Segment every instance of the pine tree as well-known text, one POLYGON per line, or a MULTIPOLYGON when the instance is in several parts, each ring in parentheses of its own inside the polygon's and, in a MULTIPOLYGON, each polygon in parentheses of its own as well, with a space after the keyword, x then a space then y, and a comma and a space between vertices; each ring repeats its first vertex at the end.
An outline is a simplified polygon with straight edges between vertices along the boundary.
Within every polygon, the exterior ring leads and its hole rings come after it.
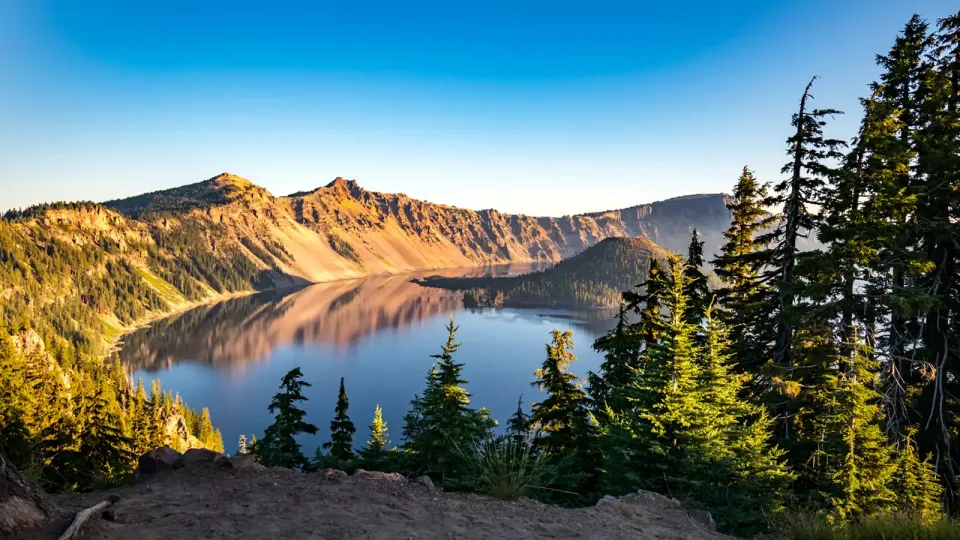
POLYGON ((721 252, 713 261, 715 272, 725 285, 718 291, 718 318, 724 321, 729 331, 738 369, 753 373, 769 360, 768 345, 773 339, 770 312, 765 307, 773 292, 761 275, 762 263, 757 260, 757 253, 765 250, 767 245, 758 235, 771 226, 775 218, 763 208, 768 198, 767 187, 759 183, 748 168, 744 168, 726 208, 731 211, 731 225, 723 234, 725 241, 721 248, 721 252))
POLYGON ((943 516, 943 505, 941 500, 943 489, 939 481, 939 477, 932 464, 930 459, 924 460, 920 459, 916 445, 913 439, 914 430, 910 429, 906 434, 898 454, 897 469, 893 483, 893 488, 897 495, 897 511, 916 518, 925 523, 935 522, 943 516))
POLYGON ((646 281, 638 286, 645 290, 641 293, 630 291, 623 292, 623 299, 628 309, 632 310, 639 315, 639 320, 631 330, 643 348, 658 342, 659 338, 659 332, 662 326, 660 297, 669 287, 669 277, 664 274, 656 258, 650 258, 648 265, 648 277, 646 281))
POLYGON ((598 420, 603 421, 608 409, 614 413, 621 413, 628 406, 622 391, 632 379, 635 371, 641 367, 641 344, 633 326, 627 323, 627 308, 621 304, 615 328, 595 341, 593 348, 605 356, 598 373, 588 373, 590 399, 594 413, 598 420))
POLYGON ((707 277, 704 273, 704 242, 700 240, 698 230, 694 228, 691 234, 691 238, 688 250, 688 255, 685 263, 684 272, 689 284, 688 289, 689 299, 685 316, 687 317, 689 323, 695 326, 701 326, 711 300, 707 277))
POLYGON ((707 424, 703 432, 707 439, 703 446, 720 466, 714 469, 705 489, 698 494, 699 499, 714 510, 725 529, 742 533, 762 530, 769 516, 774 515, 783 508, 783 501, 793 477, 783 459, 784 451, 770 444, 773 423, 762 406, 740 399, 747 377, 731 372, 732 349, 724 323, 713 316, 713 307, 708 307, 706 314, 707 328, 700 366, 701 405, 700 422, 707 424))
POLYGON ((106 487, 116 482, 122 475, 128 471, 135 456, 131 452, 132 441, 123 435, 116 411, 111 411, 111 402, 103 396, 103 389, 98 389, 94 395, 77 397, 80 403, 78 410, 83 416, 83 426, 79 434, 78 445, 75 454, 70 455, 65 461, 73 463, 73 469, 79 473, 75 477, 75 486, 82 490, 86 490, 106 487))
MULTIPOLYGON (((929 301, 921 306, 921 325, 915 333, 919 338, 918 356, 925 366, 931 366, 932 380, 923 381, 917 407, 922 413, 918 441, 923 451, 933 453, 936 468, 953 485, 960 476, 960 431, 960 405, 954 397, 960 393, 960 261, 960 132, 960 11, 952 16, 939 20, 931 58, 933 67, 921 82, 917 94, 922 100, 918 113, 916 180, 923 186, 917 201, 917 213, 913 225, 924 266, 916 281, 917 288, 926 294, 929 301)), ((951 506, 960 508, 960 498, 951 490, 951 506)))
POLYGON ((463 364, 455 362, 453 355, 460 347, 455 338, 457 330, 452 315, 447 328, 448 338, 439 354, 430 356, 438 361, 428 374, 426 387, 422 397, 416 396, 411 403, 411 409, 406 416, 404 428, 405 448, 412 452, 416 468, 440 479, 457 477, 462 463, 458 453, 473 447, 476 442, 491 436, 493 427, 497 424, 486 409, 475 410, 469 407, 470 395, 463 386, 468 383, 462 377, 463 364))
POLYGON ((533 405, 530 422, 539 431, 533 448, 555 464, 562 464, 568 475, 561 482, 578 484, 581 498, 593 496, 599 476, 600 457, 596 446, 597 428, 591 418, 588 399, 576 376, 568 370, 569 365, 577 359, 573 352, 572 331, 561 332, 555 329, 552 333, 552 343, 546 346, 547 356, 541 368, 535 372, 536 379, 532 385, 539 390, 546 392, 546 399, 533 405))
POLYGON ((370 430, 370 438, 365 447, 359 450, 359 457, 364 466, 372 470, 378 470, 383 468, 388 456, 388 452, 387 448, 391 442, 388 439, 387 426, 386 422, 382 420, 382 411, 379 405, 376 405, 373 421, 369 426, 370 430))
POLYGON ((237 455, 244 455, 248 453, 247 440, 245 433, 239 436, 238 444, 237 455))
POLYGON ((330 423, 331 441, 323 444, 323 449, 329 449, 332 457, 341 462, 348 462, 354 459, 353 444, 353 436, 356 431, 355 427, 348 415, 349 404, 344 384, 344 378, 341 377, 340 385, 334 419, 330 423))
POLYGON ((530 443, 531 431, 531 427, 532 420, 530 416, 523 411, 522 402, 522 394, 518 399, 516 412, 511 417, 507 424, 507 435, 516 445, 526 445, 530 443))
POLYGON ((300 368, 294 368, 283 377, 280 387, 281 391, 274 396, 268 408, 269 412, 275 414, 275 422, 265 429, 264 438, 255 445, 260 463, 268 467, 282 467, 298 469, 305 469, 310 466, 294 436, 303 433, 314 435, 319 431, 317 427, 303 420, 306 414, 297 404, 308 399, 303 395, 302 388, 312 386, 303 380, 300 368))
POLYGON ((831 160, 843 159, 838 150, 846 144, 841 140, 824 138, 823 133, 824 119, 842 113, 833 109, 810 109, 809 103, 814 77, 806 87, 800 101, 799 112, 793 116, 792 125, 796 131, 787 141, 789 161, 780 171, 790 176, 774 186, 774 195, 766 204, 773 206, 782 206, 780 220, 774 231, 761 235, 759 242, 771 246, 755 254, 755 262, 761 263, 765 279, 774 281, 777 295, 766 307, 775 317, 775 341, 772 354, 777 363, 788 368, 793 365, 793 345, 798 319, 796 300, 801 291, 801 277, 796 274, 799 256, 798 240, 816 230, 820 220, 811 208, 823 204, 822 197, 825 185, 834 173, 828 164, 831 160))

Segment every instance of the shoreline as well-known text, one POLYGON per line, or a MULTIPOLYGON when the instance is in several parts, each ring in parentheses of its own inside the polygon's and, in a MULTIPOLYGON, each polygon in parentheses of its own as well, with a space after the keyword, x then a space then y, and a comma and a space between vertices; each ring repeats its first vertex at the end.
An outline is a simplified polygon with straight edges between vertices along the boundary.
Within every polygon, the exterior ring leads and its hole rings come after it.
POLYGON ((519 264, 537 264, 533 262, 511 262, 499 264, 481 264, 470 266, 437 267, 395 272, 388 272, 358 276, 346 276, 341 278, 322 281, 309 281, 299 278, 303 282, 295 285, 248 290, 222 294, 218 293, 198 301, 188 301, 184 303, 178 304, 169 311, 163 312, 154 312, 130 325, 119 327, 121 331, 111 340, 106 340, 107 344, 106 358, 120 349, 125 337, 139 330, 150 326, 160 320, 175 316, 200 307, 217 304, 226 301, 272 291, 284 291, 295 292, 314 285, 359 280, 380 276, 401 276, 405 274, 416 274, 425 272, 460 269, 467 270, 502 267, 519 264))

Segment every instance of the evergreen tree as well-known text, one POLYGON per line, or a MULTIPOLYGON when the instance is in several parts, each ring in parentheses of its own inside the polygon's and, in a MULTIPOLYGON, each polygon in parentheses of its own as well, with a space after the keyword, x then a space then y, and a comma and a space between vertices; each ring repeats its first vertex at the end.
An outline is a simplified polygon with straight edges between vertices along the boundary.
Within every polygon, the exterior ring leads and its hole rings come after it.
POLYGON ((877 63, 884 69, 879 82, 873 84, 874 96, 867 116, 873 116, 863 142, 869 179, 868 202, 869 218, 865 231, 876 245, 878 259, 870 265, 869 294, 877 300, 877 317, 883 327, 875 346, 890 360, 887 372, 888 429, 894 438, 902 437, 907 426, 917 420, 912 411, 914 406, 907 394, 922 378, 912 359, 919 312, 925 295, 915 284, 916 265, 921 263, 915 233, 909 223, 916 217, 918 200, 922 186, 915 173, 918 123, 922 98, 920 90, 922 81, 928 78, 931 67, 927 59, 932 42, 927 23, 915 15, 907 24, 888 53, 877 57, 877 63))
POLYGON ((816 76, 806 86, 800 101, 799 112, 793 116, 792 125, 796 131, 787 141, 789 161, 781 170, 788 178, 775 185, 774 194, 766 203, 772 206, 782 206, 779 222, 773 231, 761 235, 759 242, 771 246, 755 254, 755 263, 760 263, 765 280, 774 282, 778 294, 766 307, 775 317, 775 339, 772 355, 775 361, 788 368, 793 365, 793 345, 798 319, 796 300, 802 289, 801 277, 796 273, 799 256, 798 240, 816 230, 820 219, 812 208, 823 204, 822 196, 827 182, 835 172, 829 167, 829 161, 842 159, 839 149, 846 144, 840 140, 824 138, 823 134, 824 118, 842 113, 833 109, 810 109, 808 101, 812 99, 810 91, 816 76))
POLYGON ((638 370, 626 391, 633 407, 622 414, 612 414, 614 421, 604 428, 601 441, 604 457, 604 487, 618 494, 630 492, 640 488, 690 497, 712 510, 725 529, 741 532, 761 530, 765 523, 765 514, 779 511, 791 476, 781 460, 782 452, 768 444, 771 422, 761 407, 741 401, 738 397, 745 379, 730 370, 731 349, 725 331, 709 307, 705 313, 706 328, 702 347, 695 338, 696 330, 686 317, 688 279, 683 263, 675 257, 671 262, 670 288, 660 298, 669 313, 660 333, 661 340, 652 349, 642 370, 638 370))
POLYGON ((382 411, 379 405, 375 409, 373 421, 370 425, 370 438, 365 447, 359 450, 359 456, 364 466, 372 470, 378 470, 383 468, 388 456, 388 452, 387 448, 391 442, 388 439, 387 426, 386 422, 382 419, 382 411))
POLYGON ((759 183, 748 168, 744 167, 727 207, 731 212, 731 226, 722 234, 725 240, 720 253, 713 261, 715 272, 724 284, 718 292, 718 318, 723 320, 728 328, 737 365, 740 370, 755 373, 758 368, 769 360, 768 346, 773 340, 770 312, 766 308, 773 292, 770 286, 761 275, 762 263, 757 260, 757 254, 765 250, 768 245, 758 236, 771 226, 775 218, 763 208, 768 198, 767 187, 759 183))
POLYGON ((631 331, 644 349, 651 344, 657 343, 659 339, 659 332, 663 323, 661 317, 661 302, 660 298, 669 287, 669 277, 662 271, 657 258, 650 258, 648 265, 648 277, 646 281, 638 286, 644 289, 641 294, 634 291, 623 291, 623 298, 627 308, 639 315, 639 320, 631 331))
POLYGON ((829 476, 826 492, 831 495, 831 503, 841 519, 890 511, 897 497, 889 487, 896 468, 890 447, 881 428, 883 412, 877 387, 879 379, 877 362, 871 359, 863 343, 855 341, 851 346, 853 356, 845 361, 846 372, 838 374, 835 389, 827 387, 826 391, 835 393, 835 397, 828 398, 834 407, 814 414, 820 414, 825 425, 821 435, 821 449, 834 452, 833 456, 818 456, 818 460, 829 476))
POLYGON ((447 329, 448 338, 439 354, 430 356, 438 361, 428 374, 426 387, 422 397, 416 396, 411 403, 411 409, 406 416, 404 430, 405 448, 412 453, 416 469, 442 479, 456 477, 462 464, 457 452, 472 448, 475 443, 490 436, 496 423, 485 409, 475 410, 469 407, 469 394, 464 387, 467 383, 462 377, 463 364, 455 362, 453 355, 460 347, 455 338, 457 329, 451 316, 447 329))
POLYGON ((348 462, 354 459, 353 444, 353 436, 356 431, 355 427, 348 415, 348 409, 349 405, 347 396, 344 385, 344 379, 341 377, 340 385, 334 419, 330 423, 331 441, 323 444, 323 449, 329 449, 332 457, 341 462, 348 462))
POLYGON ((530 427, 532 422, 530 415, 524 413, 522 405, 522 395, 518 399, 517 410, 511 417, 507 424, 507 436, 518 445, 526 445, 530 443, 531 429, 530 427))
POLYGON ((281 391, 272 398, 268 411, 275 414, 275 422, 265 429, 264 438, 255 445, 259 461, 268 467, 280 467, 306 469, 309 464, 294 436, 303 433, 315 435, 319 428, 303 420, 306 414, 297 404, 308 399, 303 395, 302 388, 312 386, 303 380, 300 368, 294 368, 283 377, 280 387, 281 391))
POLYGON ((103 390, 98 390, 94 395, 78 397, 82 403, 78 409, 83 416, 83 425, 79 435, 76 453, 70 452, 64 462, 73 464, 73 468, 79 472, 75 477, 75 487, 84 490, 103 488, 110 486, 129 470, 131 463, 135 457, 130 450, 132 441, 123 435, 116 411, 111 411, 111 402, 103 396, 103 390))
POLYGON ((581 499, 588 499, 594 495, 599 477, 600 456, 596 448, 597 428, 591 418, 588 399, 576 376, 568 370, 569 365, 576 360, 573 350, 572 331, 552 330, 552 343, 546 346, 547 356, 541 368, 535 372, 536 380, 532 385, 546 394, 545 400, 533 405, 530 421, 539 432, 533 444, 536 452, 546 455, 548 460, 567 473, 557 481, 564 486, 571 485, 576 486, 581 499))
POLYGON ((237 455, 244 455, 248 453, 247 440, 245 433, 239 436, 238 444, 237 455))
MULTIPOLYGON (((938 21, 931 59, 933 67, 921 82, 917 94, 922 100, 918 113, 916 180, 922 187, 918 197, 916 218, 912 224, 917 238, 918 250, 925 264, 916 279, 916 288, 926 295, 927 302, 920 306, 920 326, 914 333, 919 339, 917 357, 922 364, 931 368, 932 377, 919 381, 922 386, 917 405, 922 417, 917 438, 922 450, 933 454, 937 470, 955 487, 960 476, 960 443, 960 404, 954 396, 960 395, 960 261, 960 119, 960 12, 938 21)), ((960 498, 950 489, 952 508, 960 508, 960 498)))
POLYGON ((628 405, 622 391, 633 377, 635 371, 641 367, 641 345, 634 327, 627 322, 627 309, 621 304, 615 328, 595 341, 593 348, 605 356, 598 373, 588 372, 588 377, 590 398, 595 416, 602 421, 608 409, 614 413, 621 413, 628 405))
POLYGON ((704 272, 704 242, 700 240, 698 231, 694 228, 692 232, 684 272, 689 284, 688 288, 689 299, 685 316, 687 317, 689 323, 695 326, 701 326, 711 300, 707 277, 704 272))
POLYGON ((925 523, 935 522, 943 516, 943 507, 941 499, 943 491, 939 478, 929 458, 925 460, 920 459, 916 445, 913 439, 913 429, 907 432, 898 454, 897 469, 893 483, 893 488, 897 495, 897 511, 916 518, 925 523))

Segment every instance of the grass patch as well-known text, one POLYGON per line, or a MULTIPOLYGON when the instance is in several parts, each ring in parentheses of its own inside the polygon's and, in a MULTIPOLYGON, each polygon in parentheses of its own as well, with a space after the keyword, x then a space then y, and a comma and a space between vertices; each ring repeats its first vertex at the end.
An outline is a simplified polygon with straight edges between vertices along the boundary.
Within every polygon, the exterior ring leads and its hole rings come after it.
POLYGON ((824 514, 807 512, 785 512, 775 521, 774 528, 784 540, 954 540, 960 538, 960 522, 945 518, 930 523, 907 515, 895 514, 862 518, 858 520, 832 525, 824 514))
POLYGON ((472 447, 458 451, 464 464, 464 472, 455 482, 456 486, 504 500, 513 500, 527 496, 534 490, 542 488, 549 483, 550 468, 543 455, 532 456, 529 445, 516 442, 505 437, 497 437, 478 442, 472 447))
POLYGON ((185 299, 178 289, 165 280, 155 275, 144 268, 140 268, 139 272, 144 279, 151 285, 164 300, 173 305, 182 303, 185 299))

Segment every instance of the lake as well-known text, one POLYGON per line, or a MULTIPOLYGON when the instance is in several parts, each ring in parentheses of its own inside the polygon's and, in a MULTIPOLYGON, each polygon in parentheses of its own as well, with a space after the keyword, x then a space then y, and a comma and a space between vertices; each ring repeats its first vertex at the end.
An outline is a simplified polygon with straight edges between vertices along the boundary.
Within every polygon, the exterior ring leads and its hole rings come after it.
POLYGON ((463 364, 473 407, 487 407, 503 428, 522 393, 525 410, 541 396, 530 384, 542 364, 551 329, 573 330, 578 359, 571 368, 579 377, 598 369, 603 358, 590 347, 595 339, 613 325, 612 314, 543 309, 464 310, 459 293, 422 287, 409 280, 433 274, 450 275, 514 274, 532 270, 528 264, 508 267, 437 271, 316 284, 293 292, 267 292, 204 306, 167 318, 125 337, 119 357, 133 377, 143 378, 146 388, 157 377, 165 389, 178 393, 193 409, 209 408, 213 422, 222 432, 226 451, 233 452, 240 434, 260 436, 273 419, 266 409, 285 372, 299 366, 312 387, 305 389, 307 420, 320 428, 318 435, 300 440, 307 455, 329 438, 328 425, 333 416, 340 377, 344 377, 350 404, 349 414, 357 427, 355 446, 365 443, 376 404, 381 406, 393 443, 400 443, 403 417, 414 394, 422 392, 426 375, 447 336, 444 328, 451 313, 460 329, 456 336, 463 345, 454 358, 463 364))

